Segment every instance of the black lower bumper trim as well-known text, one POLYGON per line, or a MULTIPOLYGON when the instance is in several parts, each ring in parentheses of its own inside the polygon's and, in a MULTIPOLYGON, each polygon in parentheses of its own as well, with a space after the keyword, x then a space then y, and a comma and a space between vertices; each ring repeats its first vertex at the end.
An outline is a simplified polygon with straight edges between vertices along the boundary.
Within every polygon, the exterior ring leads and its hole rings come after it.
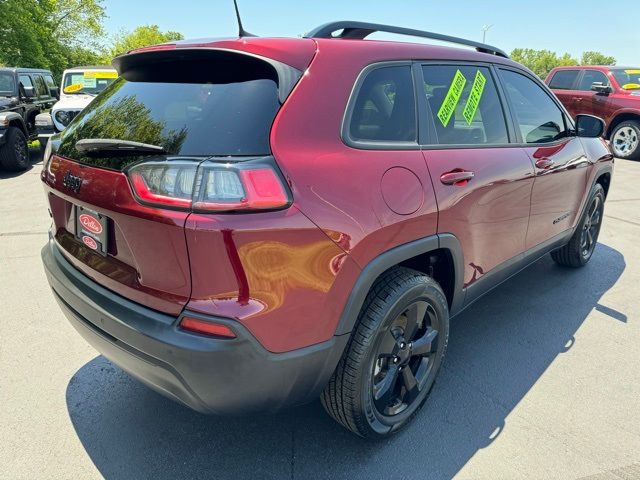
POLYGON ((64 258, 55 242, 51 239, 41 252, 47 277, 56 298, 66 316, 79 333, 104 356, 136 378, 163 394, 203 413, 238 414, 254 411, 275 411, 285 407, 304 403, 316 399, 328 381, 340 358, 348 340, 348 335, 336 336, 326 342, 290 352, 276 354, 269 352, 237 321, 215 317, 216 322, 230 325, 237 334, 237 339, 216 339, 182 331, 177 326, 177 318, 160 313, 130 301, 102 287, 78 271, 64 258))

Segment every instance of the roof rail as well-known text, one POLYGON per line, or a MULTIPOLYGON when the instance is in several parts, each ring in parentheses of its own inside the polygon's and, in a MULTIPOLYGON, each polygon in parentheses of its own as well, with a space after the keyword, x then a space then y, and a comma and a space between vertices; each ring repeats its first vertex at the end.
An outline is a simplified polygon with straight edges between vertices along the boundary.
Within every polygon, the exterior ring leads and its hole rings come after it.
POLYGON ((332 38, 355 39, 363 39, 375 32, 384 32, 432 39, 449 43, 473 47, 479 52, 497 55, 502 57, 509 58, 507 54, 502 50, 495 47, 478 42, 451 36, 408 28, 379 24, 355 21, 337 21, 322 25, 312 30, 304 36, 307 38, 332 38), (334 35, 338 30, 343 30, 340 34, 334 35))

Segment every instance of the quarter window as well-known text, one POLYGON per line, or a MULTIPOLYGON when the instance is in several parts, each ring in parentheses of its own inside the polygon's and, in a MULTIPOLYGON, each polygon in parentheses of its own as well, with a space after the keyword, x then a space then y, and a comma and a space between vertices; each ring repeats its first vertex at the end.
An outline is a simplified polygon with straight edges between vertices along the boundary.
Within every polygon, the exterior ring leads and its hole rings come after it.
POLYGON ((569 135, 565 124, 563 112, 556 104, 542 87, 526 76, 509 70, 501 70, 506 93, 508 97, 524 142, 530 144, 553 142, 569 135))
POLYGON ((448 145, 483 144, 505 144, 509 142, 505 118, 499 97, 489 69, 485 67, 446 65, 427 65, 423 67, 424 91, 435 128, 435 136, 434 143, 448 145))
POLYGON ((44 78, 46 84, 49 88, 53 88, 56 87, 55 82, 52 76, 50 75, 45 75, 44 78))
POLYGON ((415 100, 411 69, 409 65, 380 67, 369 73, 359 89, 352 111, 349 126, 349 135, 352 140, 359 141, 392 142, 416 142, 416 117, 415 100))
POLYGON ((48 90, 44 81, 44 80, 41 75, 35 75, 34 78, 35 85, 36 87, 36 91, 38 96, 48 96, 48 90))
POLYGON ((550 82, 548 86, 552 89, 572 90, 579 73, 579 70, 560 70, 555 73, 550 82))
POLYGON ((609 85, 609 82, 606 76, 603 72, 594 70, 586 70, 584 73, 577 90, 586 91, 590 91, 593 83, 596 82, 600 82, 604 85, 609 85))

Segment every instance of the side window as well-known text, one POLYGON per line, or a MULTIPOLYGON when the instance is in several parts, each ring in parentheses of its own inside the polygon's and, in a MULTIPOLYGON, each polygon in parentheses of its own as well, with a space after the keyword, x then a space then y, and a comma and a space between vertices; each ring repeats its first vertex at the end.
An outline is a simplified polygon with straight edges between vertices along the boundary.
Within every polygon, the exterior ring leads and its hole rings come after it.
POLYGON ((565 125, 564 116, 562 111, 542 87, 526 76, 509 70, 501 70, 504 86, 524 142, 532 144, 553 142, 569 135, 565 125))
POLYGON ((585 91, 590 91, 593 83, 596 82, 601 82, 605 85, 610 85, 607 76, 603 72, 594 70, 586 70, 582 78, 578 87, 578 90, 585 91))
POLYGON ((485 67, 446 65, 423 65, 424 90, 435 127, 436 143, 450 145, 481 144, 505 144, 509 142, 503 109, 489 69, 485 67))
POLYGON ((579 73, 579 70, 558 70, 554 75, 549 83, 549 87, 553 89, 572 90, 579 73))
POLYGON ((30 76, 26 75, 19 75, 19 80, 20 84, 24 87, 33 87, 33 84, 30 76))
POLYGON ((416 142, 416 112, 414 90, 410 65, 401 66, 390 66, 377 68, 369 72, 359 89, 352 110, 348 132, 351 139, 357 141, 403 142, 416 142))
POLYGON ((44 80, 42 76, 40 75, 34 75, 33 77, 35 82, 36 90, 38 96, 47 96, 50 94, 49 93, 44 80))
POLYGON ((47 74, 48 75, 44 75, 44 79, 47 86, 50 88, 56 87, 55 81, 54 80, 52 76, 47 74))

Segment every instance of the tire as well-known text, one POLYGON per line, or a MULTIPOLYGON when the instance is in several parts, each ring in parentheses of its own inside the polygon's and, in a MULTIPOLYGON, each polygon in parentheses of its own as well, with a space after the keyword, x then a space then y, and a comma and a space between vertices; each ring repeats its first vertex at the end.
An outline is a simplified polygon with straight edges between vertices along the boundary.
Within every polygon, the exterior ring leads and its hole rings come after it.
POLYGON ((321 401, 326 411, 342 426, 360 436, 374 439, 389 436, 408 424, 424 404, 433 385, 445 355, 449 331, 449 311, 445 295, 437 282, 422 273, 403 267, 395 267, 385 273, 377 280, 368 294, 358 318, 358 322, 344 353, 333 375, 321 396, 321 401))
POLYGON ((597 182, 591 189, 584 212, 579 222, 573 235, 567 244, 551 253, 553 260, 560 265, 574 268, 578 268, 587 264, 591 257, 595 248, 602 223, 605 197, 603 187, 597 182))
POLYGON ((29 153, 26 138, 22 131, 16 127, 9 127, 5 135, 7 140, 5 144, 0 149, 0 167, 9 171, 24 171, 30 166, 29 153))
POLYGON ((636 121, 625 121, 616 126, 610 137, 610 142, 613 153, 617 158, 636 160, 640 159, 640 122, 636 121))

